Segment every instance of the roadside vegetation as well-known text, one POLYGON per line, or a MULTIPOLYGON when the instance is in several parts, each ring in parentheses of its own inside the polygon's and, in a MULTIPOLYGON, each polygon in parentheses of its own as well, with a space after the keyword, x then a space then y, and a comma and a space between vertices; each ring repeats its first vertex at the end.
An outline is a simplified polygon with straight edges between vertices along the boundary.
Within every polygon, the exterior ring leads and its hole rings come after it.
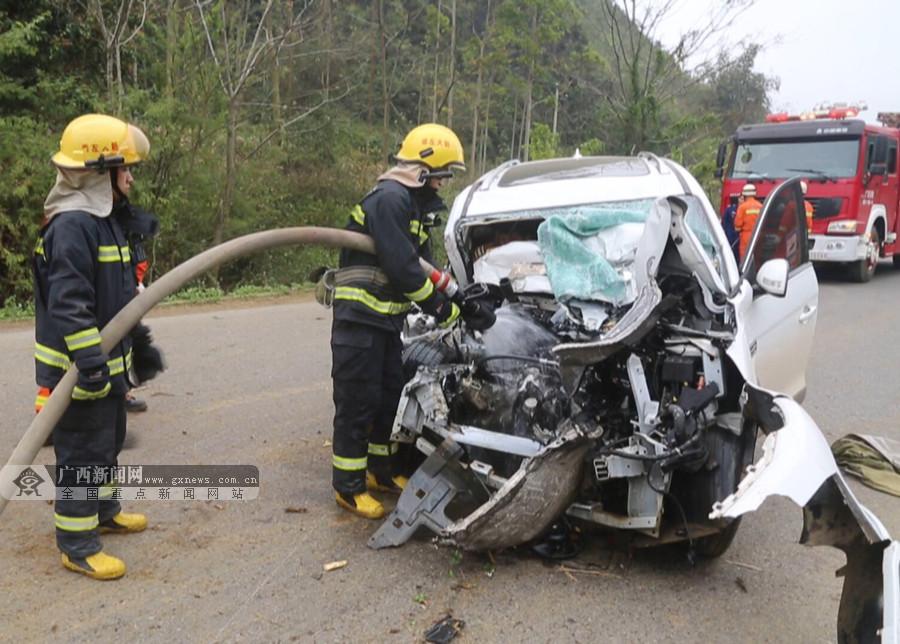
MULTIPOLYGON (((308 284, 276 285, 260 285, 244 284, 227 292, 219 287, 196 286, 183 289, 164 299, 158 306, 210 304, 224 302, 279 297, 309 293, 312 287, 308 284)), ((0 322, 28 320, 34 318, 34 307, 33 303, 20 304, 10 298, 0 309, 0 322)))
MULTIPOLYGON (((677 159, 714 190, 712 175, 716 145, 741 122, 760 120, 767 108, 767 93, 777 82, 752 71, 757 46, 721 41, 723 31, 750 0, 725 3, 707 21, 668 46, 660 44, 660 27, 678 8, 678 2, 571 0, 89 0, 76 2, 0 0, 0 320, 30 315, 30 260, 42 217, 42 203, 56 176, 48 161, 68 120, 90 111, 113 113, 142 127, 152 141, 151 159, 136 170, 135 202, 160 216, 161 233, 150 247, 151 279, 215 243, 261 229, 303 225, 343 226, 351 206, 368 191, 406 131, 418 122, 437 121, 453 127, 464 143, 469 171, 454 181, 448 197, 498 162, 574 154, 629 154, 645 150, 677 159)), ((234 262, 204 280, 185 299, 304 283, 313 268, 336 262, 334 251, 305 248, 280 250, 234 262)))

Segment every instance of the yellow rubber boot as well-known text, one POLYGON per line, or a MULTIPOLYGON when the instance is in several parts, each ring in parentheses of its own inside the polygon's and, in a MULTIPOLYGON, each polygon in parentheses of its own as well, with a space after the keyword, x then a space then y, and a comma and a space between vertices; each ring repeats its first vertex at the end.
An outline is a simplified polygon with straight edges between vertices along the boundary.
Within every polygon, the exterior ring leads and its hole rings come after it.
POLYGON ((369 490, 379 491, 394 494, 401 494, 408 482, 407 478, 399 475, 393 476, 390 483, 386 483, 379 481, 375 475, 371 472, 367 472, 366 478, 367 486, 369 490))
POLYGON ((100 524, 100 533, 134 533, 144 531, 148 524, 146 516, 139 513, 129 513, 121 512, 110 519, 100 524))
POLYGON ((62 554, 62 563, 65 568, 85 575, 93 579, 102 580, 111 580, 120 578, 126 573, 126 566, 124 562, 116 557, 108 555, 101 551, 83 559, 71 558, 66 554, 62 554))
POLYGON ((384 515, 384 509, 381 503, 367 492, 350 496, 335 492, 335 498, 338 505, 362 517, 370 519, 381 519, 384 515))

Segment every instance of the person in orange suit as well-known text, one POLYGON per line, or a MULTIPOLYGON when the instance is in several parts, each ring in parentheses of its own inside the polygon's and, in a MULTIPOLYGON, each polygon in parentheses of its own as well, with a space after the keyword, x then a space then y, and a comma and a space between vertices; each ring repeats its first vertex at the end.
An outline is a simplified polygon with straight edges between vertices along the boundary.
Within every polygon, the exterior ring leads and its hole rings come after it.
POLYGON ((808 233, 811 233, 813 222, 814 208, 811 202, 805 198, 808 190, 808 185, 806 181, 801 181, 800 184, 802 193, 804 197, 804 206, 808 233))
POLYGON ((749 244, 761 210, 762 205, 756 198, 757 193, 755 184, 750 183, 746 183, 742 190, 740 202, 735 219, 734 226, 740 237, 739 248, 739 256, 742 260, 746 255, 749 244))

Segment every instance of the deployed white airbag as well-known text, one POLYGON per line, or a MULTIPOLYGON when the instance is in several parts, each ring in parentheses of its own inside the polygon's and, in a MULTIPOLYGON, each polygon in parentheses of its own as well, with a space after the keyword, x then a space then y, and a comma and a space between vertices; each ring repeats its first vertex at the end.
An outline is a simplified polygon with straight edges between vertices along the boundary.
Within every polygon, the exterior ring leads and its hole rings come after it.
POLYGON ((510 280, 513 290, 518 293, 551 293, 552 291, 538 242, 534 241, 514 241, 489 250, 473 264, 473 276, 475 282, 499 285, 500 281, 506 277, 510 280))

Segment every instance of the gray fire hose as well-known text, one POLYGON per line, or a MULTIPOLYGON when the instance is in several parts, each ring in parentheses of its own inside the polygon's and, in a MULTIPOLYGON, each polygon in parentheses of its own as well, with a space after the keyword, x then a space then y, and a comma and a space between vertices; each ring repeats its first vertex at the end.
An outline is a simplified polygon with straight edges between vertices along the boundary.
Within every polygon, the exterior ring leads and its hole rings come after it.
MULTIPOLYGON (((296 227, 259 232, 240 237, 218 245, 182 263, 164 275, 122 309, 101 331, 101 350, 108 352, 157 304, 192 280, 219 265, 240 257, 283 246, 307 244, 338 248, 345 248, 375 254, 375 244, 369 236, 344 230, 315 227, 296 227)), ((32 464, 38 452, 67 408, 77 379, 77 370, 72 366, 53 390, 42 410, 36 416, 9 458, 0 478, 0 515, 16 489, 11 478, 12 466, 24 467, 32 464)), ((432 265, 420 259, 422 266, 428 274, 434 269, 432 265)))

